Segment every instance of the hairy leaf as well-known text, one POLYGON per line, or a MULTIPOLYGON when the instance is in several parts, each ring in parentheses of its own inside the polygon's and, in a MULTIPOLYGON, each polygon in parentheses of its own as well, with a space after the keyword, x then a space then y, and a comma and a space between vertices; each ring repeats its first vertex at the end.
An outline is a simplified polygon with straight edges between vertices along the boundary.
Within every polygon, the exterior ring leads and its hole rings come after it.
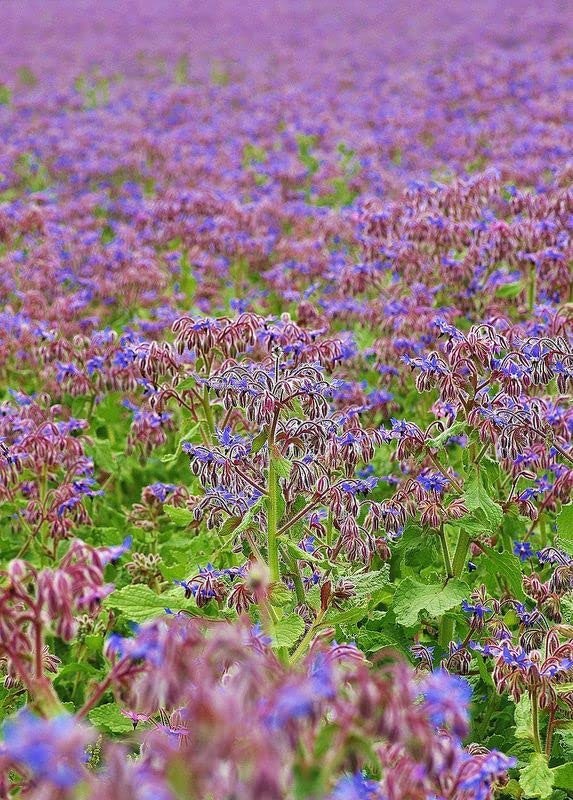
POLYGON ((408 576, 398 585, 394 598, 394 611, 397 622, 406 626, 412 626, 416 624, 419 612, 424 611, 432 617, 438 617, 450 610, 460 605, 463 600, 467 598, 470 590, 466 583, 458 579, 454 579, 445 584, 423 584, 408 576))
POLYGON ((519 781, 521 787, 526 798, 540 798, 540 800, 544 800, 551 797, 554 780, 554 774, 549 768, 546 756, 540 753, 535 753, 531 755, 528 765, 522 770, 519 781))

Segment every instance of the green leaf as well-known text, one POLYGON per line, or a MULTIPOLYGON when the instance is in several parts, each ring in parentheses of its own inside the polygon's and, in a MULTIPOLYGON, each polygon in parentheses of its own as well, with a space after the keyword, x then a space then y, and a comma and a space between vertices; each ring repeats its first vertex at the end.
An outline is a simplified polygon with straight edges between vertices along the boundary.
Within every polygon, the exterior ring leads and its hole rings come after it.
POLYGON ((177 460, 177 458, 182 454, 182 444, 187 441, 193 441, 196 433, 200 431, 201 427, 201 423, 196 423, 180 438, 176 446, 174 453, 167 454, 161 457, 161 463, 171 463, 177 460))
POLYGON ((277 474, 280 478, 288 478, 290 474, 292 467, 292 463, 287 459, 283 457, 279 456, 273 456, 273 463, 275 470, 277 474))
POLYGON ((455 523, 457 527, 461 528, 472 537, 477 538, 482 538, 491 534, 490 526, 483 519, 471 514, 465 516, 455 523))
POLYGON ((564 754, 568 759, 573 758, 573 729, 557 729, 556 732, 559 738, 561 749, 564 754))
POLYGON ((164 510, 170 520, 178 525, 186 526, 194 520, 193 512, 186 508, 182 508, 169 505, 165 505, 164 510))
POLYGON ((197 379, 193 376, 189 376, 178 383, 176 387, 176 391, 191 390, 197 387, 197 379))
POLYGON ((481 472, 475 470, 466 483, 464 497, 467 508, 472 512, 474 512, 473 516, 483 520, 489 531, 494 532, 497 530, 503 519, 503 512, 501 508, 490 496, 484 484, 481 472))
POLYGON ((465 431, 466 425, 465 421, 456 421, 448 429, 442 432, 428 441, 428 444, 433 448, 441 449, 450 437, 457 435, 465 431))
POLYGON ((274 625, 273 634, 273 646, 280 648, 284 647, 288 648, 294 645, 303 634, 305 629, 305 624, 301 617, 295 614, 292 614, 280 620, 274 625))
POLYGON ((553 778, 553 785, 557 788, 566 790, 573 793, 573 762, 568 762, 550 770, 553 778))
POLYGON ((519 701, 515 706, 514 716, 516 728, 515 733, 515 737, 519 739, 532 739, 532 727, 531 704, 528 693, 524 693, 521 697, 519 701))
POLYGON ((393 648, 407 653, 411 644, 411 639, 402 635, 402 629, 397 626, 390 626, 389 628, 385 625, 384 630, 376 630, 365 627, 359 627, 356 637, 356 641, 359 648, 367 655, 387 647, 393 648))
POLYGON ((563 550, 570 555, 573 555, 573 503, 563 506, 557 518, 557 539, 556 546, 563 550))
POLYGON ((114 452, 109 441, 95 440, 88 449, 93 454, 94 462, 96 467, 104 470, 105 472, 117 474, 118 467, 125 458, 123 452, 114 452))
POLYGON ((564 622, 569 625, 573 624, 573 592, 567 592, 561 599, 560 607, 564 622))
POLYGON ((88 717, 91 723, 95 726, 106 731, 113 733, 125 733, 133 731, 133 726, 130 720, 122 714, 117 704, 112 702, 112 703, 105 704, 93 709, 89 712, 88 717))
POLYGON ((11 101, 11 97, 12 95, 11 91, 8 86, 4 85, 5 84, 0 84, 0 105, 9 105, 11 101))
POLYGON ((289 541, 285 541, 284 545, 289 555, 297 560, 303 560, 307 562, 318 563, 321 561, 312 554, 304 550, 297 545, 289 541))
POLYGON ((140 623, 164 614, 167 607, 175 612, 183 610, 196 615, 200 614, 195 603, 194 599, 186 599, 182 589, 176 589, 159 595, 146 585, 142 584, 134 584, 115 591, 104 600, 104 607, 118 610, 130 621, 140 623))
POLYGON ((262 448, 266 442, 268 437, 268 432, 265 427, 253 440, 251 446, 251 454, 255 454, 259 452, 262 448))
POLYGON ((466 583, 457 579, 452 579, 446 585, 438 584, 422 584, 410 577, 406 577, 399 585, 396 590, 393 607, 396 621, 405 626, 412 626, 416 624, 420 612, 425 611, 432 617, 439 617, 448 611, 459 606, 463 600, 468 597, 470 590, 466 583))
POLYGON ((251 527, 255 524, 255 517, 264 505, 266 499, 264 496, 259 498, 244 516, 242 520, 233 531, 235 535, 251 527))
POLYGON ((495 594, 498 591, 497 580, 499 576, 509 587, 514 597, 522 602, 526 600, 522 585, 522 574, 520 560, 514 555, 507 552, 499 552, 485 545, 480 545, 485 553, 479 560, 480 566, 484 566, 487 572, 485 582, 488 589, 495 594))
POLYGON ((292 602, 292 593, 284 583, 280 582, 271 585, 269 592, 269 600, 272 606, 279 608, 285 607, 287 605, 292 602))
POLYGON ((383 568, 372 572, 363 572, 358 575, 353 575, 351 579, 354 586, 354 595, 353 600, 358 600, 362 601, 379 591, 386 588, 390 580, 390 569, 386 563, 383 568))
POLYGON ((514 298, 518 296, 523 290, 523 284, 520 282, 511 282, 498 287, 495 293, 497 297, 504 298, 514 298))
POLYGON ((551 797, 554 780, 554 773, 549 769, 547 758, 542 753, 535 753, 531 755, 529 763, 522 771, 520 776, 519 783, 526 798, 540 798, 540 800, 544 800, 551 797))
POLYGON ((336 625, 340 625, 352 623, 356 623, 365 617, 368 613, 368 609, 364 607, 356 607, 337 612, 327 615, 324 621, 324 624, 329 626, 336 625))

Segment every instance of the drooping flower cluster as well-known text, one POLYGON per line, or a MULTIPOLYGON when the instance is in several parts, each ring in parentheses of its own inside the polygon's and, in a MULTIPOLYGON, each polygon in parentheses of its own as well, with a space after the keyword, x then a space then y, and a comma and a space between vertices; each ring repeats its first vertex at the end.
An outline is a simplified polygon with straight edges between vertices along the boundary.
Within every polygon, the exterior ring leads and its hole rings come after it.
POLYGON ((0 6, 0 666, 0 719, 11 718, 0 738, 0 797, 41 800, 178 797, 359 800, 489 800, 511 763, 498 749, 519 758, 510 795, 571 794, 571 636, 573 451, 571 285, 573 197, 571 155, 571 25, 560 0, 427 2, 415 10, 400 0, 355 0, 335 9, 329 0, 216 0, 208 5, 139 0, 87 2, 6 0, 0 6), (403 665, 386 667, 392 649, 417 660, 416 677, 403 665))
POLYGON ((354 646, 317 643, 296 669, 283 666, 259 632, 244 625, 198 623, 173 614, 141 628, 135 638, 112 637, 108 644, 108 657, 141 664, 138 676, 118 675, 111 687, 127 701, 125 716, 143 729, 141 755, 126 762, 117 744, 108 744, 104 750, 105 768, 100 772, 86 769, 86 746, 94 736, 87 727, 69 715, 43 721, 25 712, 5 726, 0 764, 19 772, 35 798, 50 787, 58 787, 63 798, 74 796, 67 792, 80 787, 87 798, 126 796, 174 798, 178 792, 194 798, 224 798, 233 793, 245 798, 306 796, 339 798, 356 789, 358 797, 425 800, 433 794, 466 800, 487 800, 514 762, 494 751, 475 754, 461 746, 461 738, 467 734, 470 687, 464 680, 439 671, 418 681, 409 667, 399 663, 374 671, 354 646), (372 750, 365 746, 367 741, 376 742, 372 750))

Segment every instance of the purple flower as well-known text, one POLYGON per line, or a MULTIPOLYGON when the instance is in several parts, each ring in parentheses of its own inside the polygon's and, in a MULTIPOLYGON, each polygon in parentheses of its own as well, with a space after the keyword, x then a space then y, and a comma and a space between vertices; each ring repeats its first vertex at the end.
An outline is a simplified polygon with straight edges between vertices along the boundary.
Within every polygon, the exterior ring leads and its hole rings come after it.
POLYGON ((364 479, 358 479, 343 481, 341 484, 341 489, 346 492, 353 495, 364 495, 376 488, 378 481, 378 477, 369 477, 364 479))
POLYGON ((513 649, 506 643, 504 643, 501 649, 501 657, 505 664, 515 667, 523 671, 527 670, 531 663, 526 654, 521 648, 513 649))
POLYGON ((520 620, 522 624, 528 627, 532 624, 539 619, 539 612, 535 610, 531 612, 528 612, 524 604, 514 601, 514 606, 516 613, 520 620))
POLYGON ((373 800, 382 799, 382 795, 380 792, 380 786, 374 781, 369 780, 359 773, 355 773, 354 775, 344 776, 337 783, 327 800, 373 800))
POLYGON ((532 558, 534 554, 531 543, 528 541, 518 542, 520 541, 514 541, 513 546, 513 553, 520 558, 521 561, 525 561, 530 558, 532 558))
POLYGON ((63 517, 65 513, 72 510, 81 502, 81 498, 77 496, 72 496, 65 501, 59 504, 57 508, 57 515, 59 518, 63 517))
POLYGON ((173 484, 169 484, 158 482, 146 487, 156 499, 163 503, 166 499, 169 494, 173 492, 177 487, 173 484))
POLYGON ((494 750, 482 758, 473 758, 466 768, 462 768, 463 777, 459 785, 460 789, 471 794, 472 800, 487 800, 491 795, 491 785, 499 778, 504 776, 508 770, 516 765, 516 759, 502 754, 494 750))
POLYGON ((420 474, 416 479, 425 491, 433 491, 439 494, 443 493, 449 484, 449 480, 440 473, 430 473, 420 474))
POLYGON ((39 718, 25 708, 13 719, 5 723, 3 728, 4 740, 0 753, 4 752, 11 760, 27 769, 35 779, 43 779, 58 789, 70 789, 82 778, 87 757, 85 747, 92 737, 90 732, 69 715, 64 714, 48 719, 39 718))
POLYGON ((72 363, 68 363, 56 362, 56 379, 58 383, 62 383, 66 379, 78 375, 79 371, 77 367, 72 363))
POLYGON ((476 619, 480 621, 484 619, 485 615, 492 612, 492 609, 487 607, 483 604, 477 603, 474 605, 469 604, 465 599, 461 605, 462 609, 465 613, 472 614, 476 619))
POLYGON ((101 550, 100 551, 103 563, 106 564, 116 561, 131 549, 133 541, 133 537, 130 535, 125 537, 122 543, 118 545, 107 547, 101 550))
POLYGON ((422 684, 422 689, 425 707, 432 724, 438 727, 448 727, 453 734, 461 738, 467 733, 468 725, 468 705, 471 699, 472 691, 468 682, 462 678, 450 674, 442 670, 437 670, 426 677, 422 684))
POLYGON ((264 632, 260 623, 254 624, 249 631, 250 635, 250 639, 249 644, 255 645, 258 648, 263 648, 265 649, 271 646, 272 642, 272 638, 266 634, 264 632))

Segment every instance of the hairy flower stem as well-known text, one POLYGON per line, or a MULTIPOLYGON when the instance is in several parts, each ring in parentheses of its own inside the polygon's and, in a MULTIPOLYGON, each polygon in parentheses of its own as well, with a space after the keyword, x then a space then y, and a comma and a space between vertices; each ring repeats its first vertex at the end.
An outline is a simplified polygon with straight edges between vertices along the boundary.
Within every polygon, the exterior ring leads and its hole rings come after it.
POLYGON ((333 514, 331 509, 329 509, 326 528, 326 542, 328 547, 331 547, 333 542, 333 514))
POLYGON ((279 413, 277 408, 268 432, 267 442, 269 454, 267 516, 267 552, 271 581, 276 582, 280 580, 280 572, 278 546, 278 508, 280 487, 276 461, 274 438, 279 413))
POLYGON ((538 700, 536 689, 532 690, 530 695, 532 719, 532 730, 534 747, 536 752, 541 753, 542 750, 539 732, 538 700))
POLYGON ((77 719, 85 718, 92 709, 96 706, 99 701, 113 684, 119 674, 121 673, 125 666, 129 664, 130 658, 127 656, 118 661, 106 677, 95 686, 92 694, 76 714, 77 719))
POLYGON ((475 459, 474 460, 474 465, 477 465, 476 466, 480 463, 482 459, 489 447, 489 443, 485 443, 482 447, 479 453, 475 459))
MULTIPOLYGON (((275 638, 275 627, 279 622, 279 615, 266 596, 260 596, 257 600, 261 613, 261 620, 263 629, 271 638, 275 638)), ((288 647, 281 646, 277 648, 277 656, 283 664, 288 664, 289 658, 288 647)))
POLYGON ((303 657, 315 634, 317 628, 321 623, 325 613, 324 609, 317 612, 316 618, 307 631, 304 637, 290 658, 290 663, 294 664, 303 657))
POLYGON ((487 733, 490 720, 492 715, 499 705, 499 695, 495 692, 491 694, 484 710, 482 718, 476 730, 475 735, 476 741, 483 741, 487 733))
POLYGON ((548 759, 550 758, 551 754, 553 739, 553 735, 555 724, 555 708, 551 707, 546 736, 545 749, 545 753, 548 759))
POLYGON ((441 465, 439 461, 432 453, 428 451, 428 456, 430 460, 437 470, 454 486, 457 491, 461 494, 463 493, 463 487, 457 480, 447 473, 446 469, 441 465))
POLYGON ((215 425, 212 411, 210 403, 209 392, 208 387, 205 385, 203 394, 202 403, 204 411, 205 416, 205 420, 210 436, 213 437, 215 433, 215 425))
POLYGON ((276 582, 280 580, 280 573, 278 551, 277 528, 278 530, 278 495, 280 491, 279 479, 271 447, 271 451, 269 463, 268 480, 267 547, 268 559, 271 581, 276 582))
POLYGON ((304 588, 299 568, 295 558, 289 558, 287 554, 281 549, 282 556, 288 564, 290 575, 294 585, 297 602, 300 605, 304 604, 306 600, 304 588))
MULTIPOLYGON (((461 530, 454 555, 453 560, 448 570, 449 555, 445 534, 442 529, 440 536, 444 550, 444 559, 449 577, 458 578, 462 574, 464 567, 471 539, 468 532, 461 530)), ((441 645, 446 648, 453 639, 454 629, 454 619, 452 615, 445 613, 440 620, 439 640, 441 645)))
POLYGON ((441 544, 442 550, 442 554, 444 562, 444 565, 448 579, 454 577, 447 539, 446 536, 443 525, 442 525, 439 532, 439 536, 441 544))
POLYGON ((34 650, 35 676, 36 680, 41 681, 44 675, 43 668, 43 632, 41 619, 37 618, 34 624, 34 632, 35 652, 34 650))
POLYGON ((573 457, 564 450, 558 445, 554 442, 553 441, 552 446, 557 452, 558 452, 568 461, 573 464, 573 457))
POLYGON ((52 682, 43 675, 39 678, 35 678, 30 675, 25 665, 21 663, 20 659, 16 653, 11 653, 10 657, 19 677, 27 691, 30 705, 38 711, 43 716, 50 717, 62 712, 62 706, 53 686, 52 682))
POLYGON ((528 280, 528 306, 530 311, 532 311, 535 305, 536 301, 536 268, 534 263, 530 265, 528 280))
POLYGON ((454 577, 459 577, 463 571, 471 540, 468 532, 461 529, 454 555, 452 567, 454 577))
POLYGON ((540 514, 538 518, 539 519, 541 539, 541 546, 543 550, 547 545, 547 530, 546 519, 544 515, 540 514))

